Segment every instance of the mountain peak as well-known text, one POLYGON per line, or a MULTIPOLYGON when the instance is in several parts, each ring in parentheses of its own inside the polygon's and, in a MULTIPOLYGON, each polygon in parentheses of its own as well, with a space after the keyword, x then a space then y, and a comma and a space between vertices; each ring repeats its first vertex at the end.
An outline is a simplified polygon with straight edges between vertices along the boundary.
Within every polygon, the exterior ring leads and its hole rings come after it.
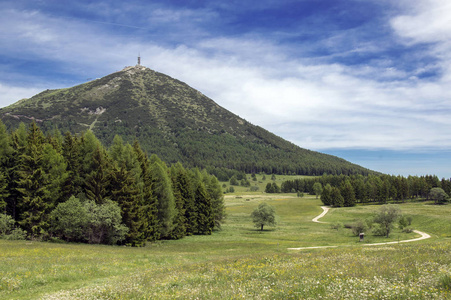
POLYGON ((140 65, 136 65, 134 66, 128 66, 121 70, 120 72, 124 72, 133 73, 141 71, 150 70, 152 70, 144 66, 140 65))
POLYGON ((62 132, 80 133, 89 129, 108 146, 116 134, 121 135, 124 140, 131 143, 136 139, 146 151, 156 154, 168 163, 179 161, 189 166, 234 169, 250 172, 285 173, 312 175, 350 173, 368 174, 368 170, 335 157, 304 149, 284 140, 260 127, 252 125, 245 120, 218 105, 211 99, 180 81, 141 65, 135 65, 98 79, 70 88, 44 91, 28 99, 20 101, 0 111, 2 120, 8 128, 16 128, 20 122, 28 123, 34 120, 39 123, 42 131, 50 131, 56 127, 62 132))

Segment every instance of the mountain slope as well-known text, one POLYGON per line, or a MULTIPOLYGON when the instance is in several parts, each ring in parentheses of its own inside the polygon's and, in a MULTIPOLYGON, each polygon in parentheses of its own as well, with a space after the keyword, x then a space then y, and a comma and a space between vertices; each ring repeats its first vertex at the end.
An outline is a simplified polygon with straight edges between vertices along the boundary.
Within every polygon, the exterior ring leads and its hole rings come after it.
POLYGON ((34 119, 44 131, 53 130, 56 126, 61 132, 69 131, 77 133, 91 129, 99 139, 108 145, 116 134, 120 134, 125 141, 132 142, 136 138, 149 153, 155 153, 168 163, 179 161, 188 166, 235 169, 248 172, 287 173, 311 175, 327 173, 336 174, 349 174, 353 173, 366 174, 370 171, 339 158, 303 149, 257 126, 252 125, 245 120, 219 106, 215 102, 184 83, 165 75, 139 65, 130 67, 96 80, 70 88, 44 91, 28 99, 21 100, 14 104, 0 110, 2 121, 10 128, 15 128, 21 122, 29 123, 34 119))

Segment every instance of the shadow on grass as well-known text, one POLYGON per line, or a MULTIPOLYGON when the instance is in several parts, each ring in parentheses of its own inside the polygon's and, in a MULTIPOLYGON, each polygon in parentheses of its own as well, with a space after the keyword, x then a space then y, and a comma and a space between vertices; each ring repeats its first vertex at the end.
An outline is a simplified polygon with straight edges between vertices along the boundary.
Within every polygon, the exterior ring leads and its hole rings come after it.
POLYGON ((245 231, 249 233, 259 233, 272 232, 277 230, 274 228, 269 228, 267 229, 262 229, 264 230, 258 229, 246 229, 245 231))

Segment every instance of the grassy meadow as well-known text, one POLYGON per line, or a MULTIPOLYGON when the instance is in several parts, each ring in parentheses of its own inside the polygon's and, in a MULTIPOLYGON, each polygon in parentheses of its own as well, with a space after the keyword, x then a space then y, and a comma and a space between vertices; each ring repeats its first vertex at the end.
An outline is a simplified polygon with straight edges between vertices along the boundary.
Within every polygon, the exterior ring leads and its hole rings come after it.
MULTIPOLYGON (((45 243, 26 241, 10 241, 0 240, 0 299, 264 299, 451 299, 451 205, 437 206, 426 203, 406 203, 399 206, 403 213, 413 217, 412 227, 430 234, 432 238, 423 241, 369 247, 362 245, 349 229, 342 228, 335 230, 328 224, 314 223, 310 220, 322 212, 320 200, 312 196, 297 198, 295 194, 263 194, 265 183, 261 178, 257 184, 264 186, 257 192, 249 192, 246 188, 238 187, 234 193, 225 195, 227 219, 221 231, 214 232, 212 236, 193 236, 175 241, 162 241, 139 248, 118 247, 98 245, 45 243), (267 228, 262 232, 253 227, 250 214, 264 200, 275 208, 279 221, 275 228, 267 228), (310 247, 315 246, 339 246, 334 248, 295 250, 287 250, 292 247, 310 247)), ((372 205, 332 209, 320 221, 345 224, 370 217, 380 206, 372 205)), ((366 243, 402 240, 419 237, 414 233, 403 233, 396 228, 389 238, 376 237, 368 233, 365 237, 366 243)))

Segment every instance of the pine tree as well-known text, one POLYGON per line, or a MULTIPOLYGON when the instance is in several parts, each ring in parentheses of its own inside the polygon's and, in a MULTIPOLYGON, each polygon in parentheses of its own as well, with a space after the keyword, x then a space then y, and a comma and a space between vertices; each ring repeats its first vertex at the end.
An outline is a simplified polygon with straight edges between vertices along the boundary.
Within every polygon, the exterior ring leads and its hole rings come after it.
POLYGON ((3 171, 0 170, 0 214, 6 214, 7 202, 8 201, 6 201, 9 195, 8 188, 8 182, 6 177, 3 172, 3 171))
POLYGON ((27 136, 27 142, 24 153, 20 156, 20 163, 18 171, 19 177, 17 189, 21 195, 17 202, 21 212, 19 224, 29 233, 34 237, 43 234, 48 228, 48 215, 52 208, 52 204, 48 196, 48 192, 47 187, 48 183, 48 177, 45 173, 43 167, 43 156, 42 152, 44 140, 44 136, 34 122, 30 126, 29 132, 27 136))
POLYGON ((212 230, 214 226, 214 219, 212 206, 210 197, 209 196, 202 181, 198 180, 196 183, 194 192, 194 196, 195 202, 197 209, 197 230, 196 234, 207 235, 211 234, 212 230))
POLYGON ((64 141, 62 145, 62 154, 64 158, 67 165, 67 172, 68 174, 66 180, 63 185, 62 192, 62 199, 68 199, 73 195, 75 196, 82 192, 84 183, 81 176, 82 172, 81 165, 81 161, 82 159, 80 151, 80 142, 76 136, 72 136, 70 132, 66 132, 64 136, 64 141))
POLYGON ((12 151, 11 155, 7 157, 3 157, 4 169, 5 175, 7 179, 8 184, 8 188, 7 188, 9 196, 6 199, 6 213, 12 216, 15 220, 19 220, 21 214, 19 205, 18 204, 18 200, 23 196, 18 190, 18 183, 20 179, 19 170, 21 157, 24 153, 27 142, 27 130, 24 123, 20 123, 18 129, 13 132, 10 139, 12 151))
POLYGON ((151 163, 152 185, 152 189, 153 193, 158 199, 157 206, 158 210, 157 217, 158 217, 160 234, 162 238, 169 238, 169 234, 174 228, 174 219, 177 213, 175 206, 175 201, 170 180, 168 174, 166 165, 155 155, 152 155, 150 159, 151 163))
POLYGON ((9 187, 7 175, 8 168, 8 164, 12 157, 13 153, 13 149, 11 145, 10 137, 6 131, 6 126, 0 121, 0 213, 6 213, 7 209, 7 202, 9 194, 9 187))
POLYGON ((131 172, 126 169, 125 164, 123 164, 121 168, 114 168, 111 173, 111 200, 117 202, 121 210, 122 221, 129 229, 124 242, 133 246, 140 246, 144 241, 144 234, 140 230, 143 224, 142 213, 143 209, 139 202, 139 191, 136 179, 131 172))
POLYGON ((88 175, 86 175, 85 182, 85 192, 88 199, 94 200, 97 204, 101 204, 105 202, 109 195, 110 179, 110 175, 111 165, 106 153, 104 149, 99 146, 93 153, 88 175))
POLYGON ((140 193, 139 200, 142 211, 141 219, 142 225, 140 230, 143 234, 146 240, 154 241, 160 238, 160 232, 158 229, 158 220, 157 216, 158 210, 157 206, 158 200, 153 193, 153 185, 149 159, 145 153, 142 150, 137 140, 133 144, 133 150, 139 163, 139 168, 140 168, 138 185, 140 193))
POLYGON ((55 207, 58 203, 63 202, 68 199, 63 199, 63 187, 69 175, 67 171, 67 165, 63 156, 55 150, 51 144, 45 144, 43 148, 42 164, 44 172, 47 174, 48 185, 46 190, 47 194, 46 198, 50 199, 52 207, 55 207))
POLYGON ((342 207, 344 204, 344 199, 340 192, 340 190, 336 187, 332 187, 331 192, 331 204, 336 207, 342 207))
POLYGON ((219 182, 215 176, 207 174, 205 170, 202 173, 203 177, 203 181, 204 181, 207 192, 211 200, 213 216, 215 228, 220 229, 222 221, 225 217, 225 213, 224 198, 222 190, 219 182))
POLYGON ((347 180, 343 183, 342 183, 340 191, 342 196, 344 200, 343 202, 343 206, 348 207, 354 206, 356 201, 355 196, 354 190, 349 180, 347 180))
POLYGON ((186 186, 183 186, 183 172, 186 172, 180 163, 176 163, 178 164, 171 166, 170 174, 175 202, 175 205, 177 213, 174 219, 174 228, 171 232, 169 236, 173 239, 179 239, 186 235, 187 226, 186 211, 186 207, 185 190, 186 186))
POLYGON ((194 187, 192 184, 192 180, 190 176, 190 172, 183 168, 183 167, 179 162, 176 166, 178 170, 177 179, 177 185, 173 187, 180 192, 181 196, 184 200, 183 210, 184 212, 185 225, 186 231, 186 235, 191 235, 197 232, 197 208, 195 203, 194 194, 194 187))

